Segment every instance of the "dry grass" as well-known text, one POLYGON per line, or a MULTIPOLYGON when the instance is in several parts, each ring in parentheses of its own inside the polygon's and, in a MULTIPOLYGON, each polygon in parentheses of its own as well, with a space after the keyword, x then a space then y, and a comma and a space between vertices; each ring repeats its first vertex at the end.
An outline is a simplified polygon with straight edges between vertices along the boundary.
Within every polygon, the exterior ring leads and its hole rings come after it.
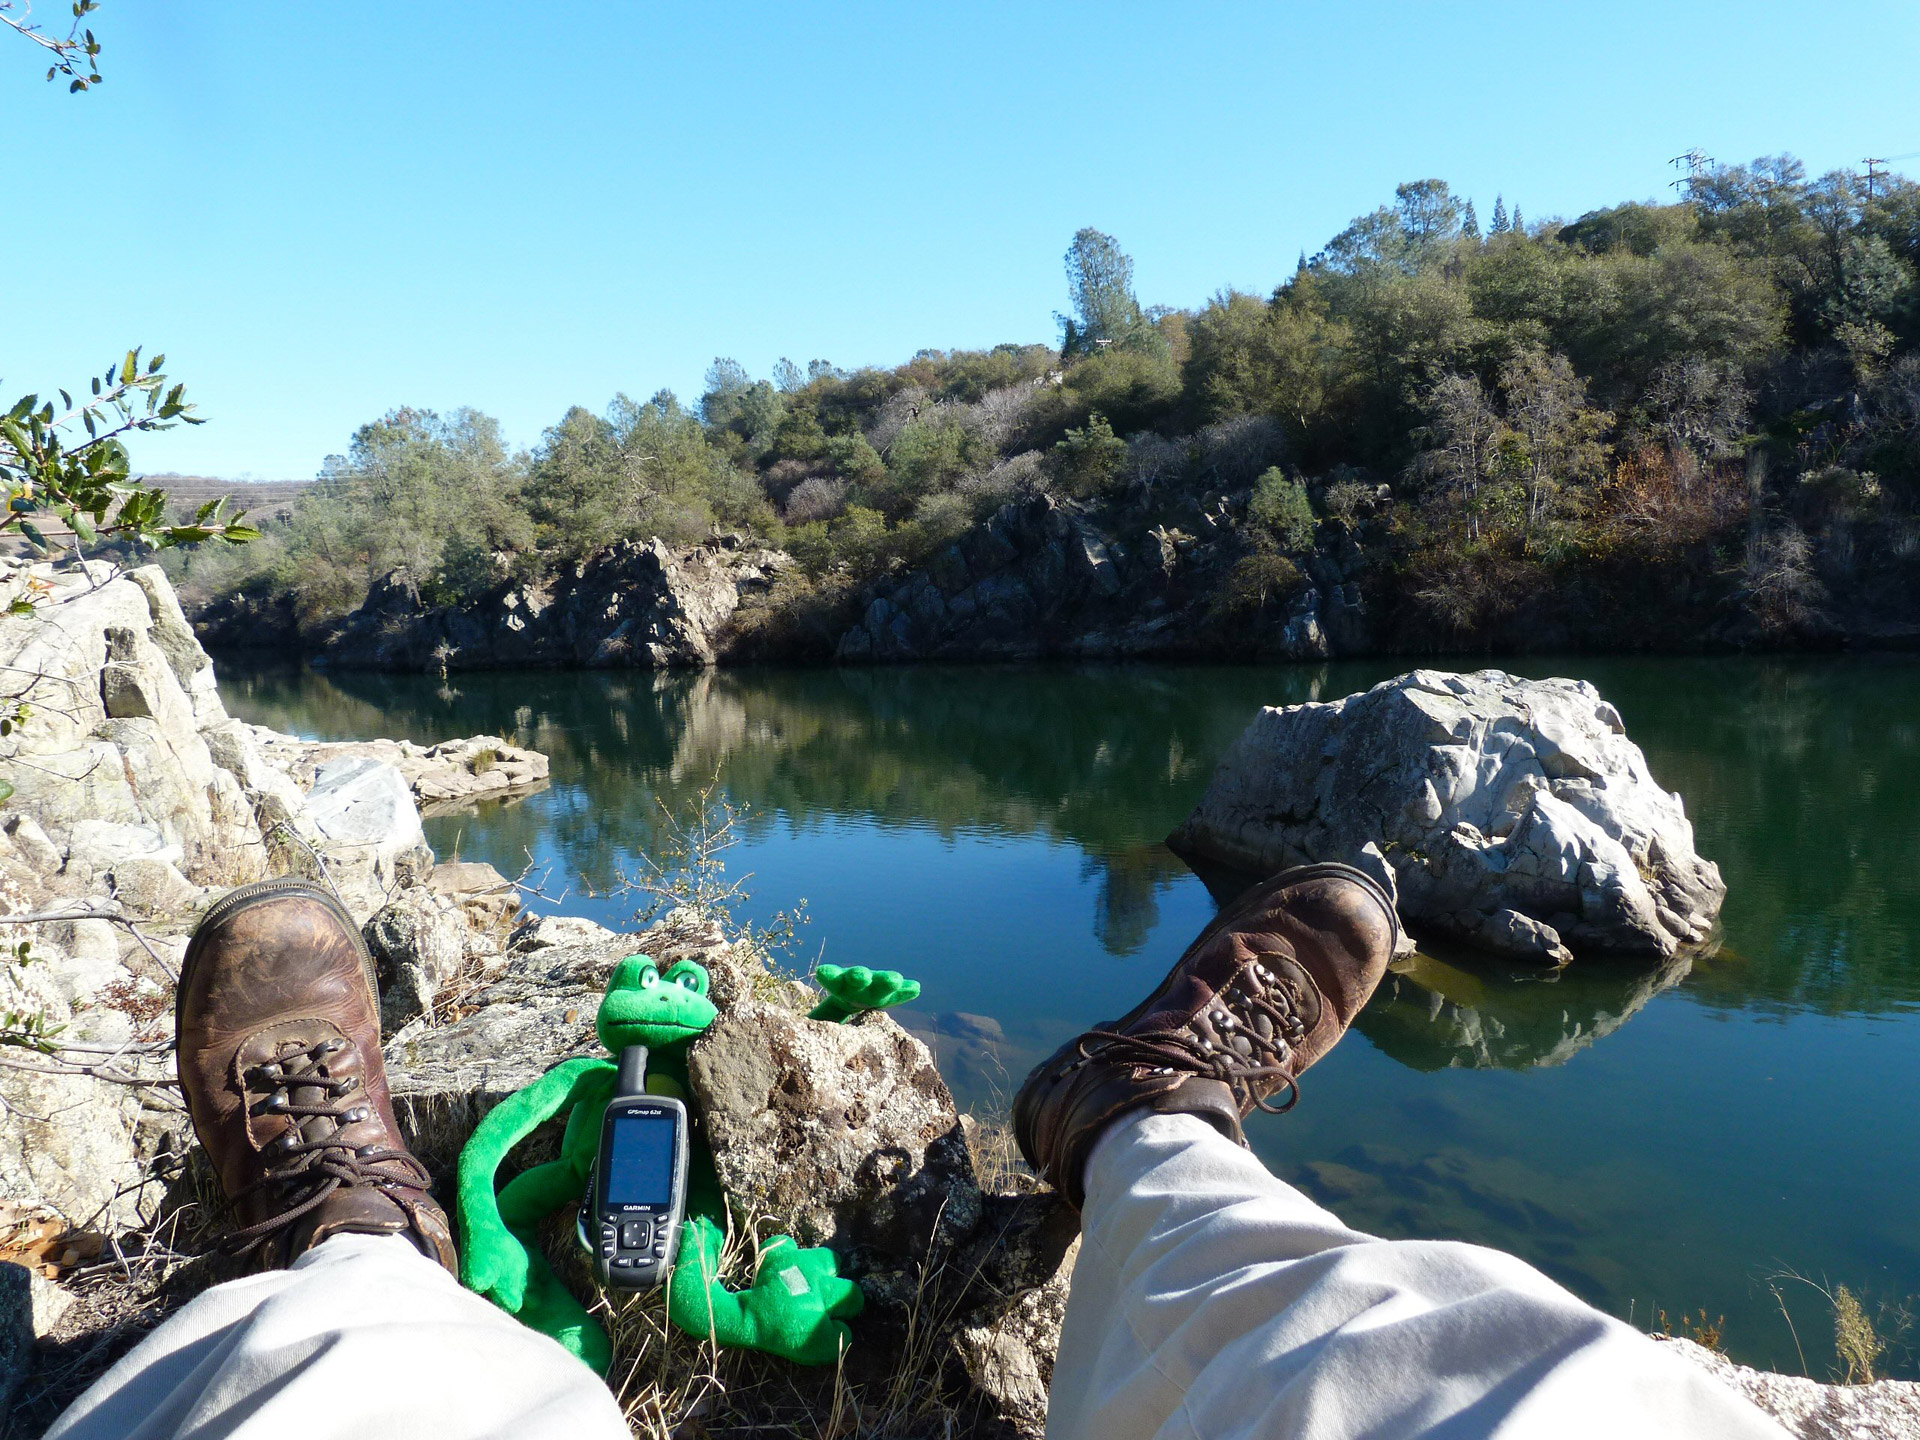
MULTIPOLYGON (((937 1268, 921 1272, 899 1313, 877 1306, 855 1323, 858 1339, 836 1367, 802 1367, 755 1352, 723 1350, 679 1330, 668 1321, 665 1290, 625 1296, 602 1295, 591 1307, 613 1338, 615 1359, 607 1381, 637 1438, 660 1440, 778 1434, 821 1440, 903 1440, 907 1437, 1011 1436, 1014 1432, 971 1395, 948 1342, 965 1278, 937 1268)), ((592 1293, 585 1257, 570 1237, 571 1217, 562 1217, 549 1236, 548 1256, 576 1294, 592 1293)), ((722 1273, 729 1288, 744 1288, 752 1282, 756 1251, 752 1237, 736 1229, 728 1238, 722 1273)), ((769 1237, 782 1228, 769 1217, 757 1228, 769 1237)))

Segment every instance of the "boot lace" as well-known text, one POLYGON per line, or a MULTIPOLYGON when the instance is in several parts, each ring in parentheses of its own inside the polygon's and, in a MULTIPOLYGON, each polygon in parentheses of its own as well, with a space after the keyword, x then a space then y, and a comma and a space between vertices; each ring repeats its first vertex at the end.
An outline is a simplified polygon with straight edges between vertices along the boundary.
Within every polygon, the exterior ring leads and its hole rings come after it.
POLYGON ((333 1077, 327 1067, 329 1058, 348 1048, 349 1042, 338 1038, 303 1047, 291 1046, 275 1060, 254 1068, 248 1083, 274 1087, 258 1110, 290 1118, 288 1130, 265 1148, 273 1160, 260 1178, 234 1194, 235 1202, 260 1190, 271 1193, 274 1213, 261 1222, 234 1232, 222 1245, 230 1254, 246 1254, 293 1225, 343 1186, 371 1185, 391 1194, 406 1208, 409 1204, 398 1192, 426 1190, 432 1181, 424 1166, 410 1153, 383 1145, 352 1146, 338 1139, 341 1128, 370 1118, 371 1104, 353 1102, 352 1097, 365 1089, 360 1075, 333 1077), (303 1122, 318 1119, 330 1120, 319 1139, 304 1139, 303 1122), (410 1179, 395 1176, 395 1165, 410 1179))
POLYGON ((1185 1029, 1137 1034, 1094 1029, 1082 1037, 1077 1047, 1081 1064, 1097 1059, 1159 1068, 1163 1073, 1183 1071, 1225 1081, 1239 1103, 1273 1114, 1285 1113, 1300 1101, 1300 1083, 1286 1068, 1294 1046, 1304 1039, 1307 1029, 1298 1012, 1299 1002, 1291 983, 1255 962, 1244 966, 1233 982, 1210 1002, 1208 1018, 1222 1038, 1220 1044, 1185 1029), (1280 1080, 1286 1099, 1278 1104, 1262 1093, 1261 1081, 1280 1080))

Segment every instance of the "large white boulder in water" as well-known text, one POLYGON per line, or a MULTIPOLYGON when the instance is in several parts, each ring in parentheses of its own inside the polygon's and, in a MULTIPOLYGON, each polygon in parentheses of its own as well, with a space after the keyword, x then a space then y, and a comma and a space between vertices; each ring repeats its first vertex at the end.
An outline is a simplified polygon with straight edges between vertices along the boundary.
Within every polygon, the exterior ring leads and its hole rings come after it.
POLYGON ((1339 701, 1263 709, 1225 755, 1202 801, 1168 841, 1176 850, 1256 874, 1314 860, 1346 860, 1396 883, 1399 911, 1411 923, 1510 956, 1562 965, 1576 952, 1666 956, 1706 936, 1726 892, 1717 867, 1697 854, 1681 797, 1658 786, 1615 709, 1587 682, 1564 679, 1531 681, 1490 669, 1467 675, 1419 669, 1339 701))

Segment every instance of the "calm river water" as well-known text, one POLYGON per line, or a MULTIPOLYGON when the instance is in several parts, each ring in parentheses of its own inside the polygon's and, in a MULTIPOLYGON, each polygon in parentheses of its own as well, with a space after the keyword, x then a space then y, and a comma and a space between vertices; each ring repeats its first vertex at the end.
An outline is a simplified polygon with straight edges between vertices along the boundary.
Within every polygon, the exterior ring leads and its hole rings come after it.
MULTIPOLYGON (((1468 955, 1421 956, 1382 989, 1349 1039, 1307 1077, 1298 1110, 1251 1126, 1267 1163, 1359 1226, 1384 1235, 1460 1237, 1513 1249, 1601 1307, 1648 1327, 1661 1315, 1725 1317, 1728 1351, 1753 1364, 1825 1374, 1832 1367, 1831 1310, 1807 1282, 1850 1286, 1872 1312, 1920 1303, 1920 662, 1908 656, 1837 659, 1525 659, 1511 669, 1590 678, 1620 709, 1661 783, 1684 794, 1702 852, 1720 864, 1730 889, 1718 947, 1664 973, 1583 967, 1554 980, 1504 971, 1468 955)), ((1079 1028, 1132 1006, 1215 910, 1207 889, 1159 842, 1202 793, 1217 757, 1259 706, 1346 695, 1406 667, 1384 661, 1279 667, 745 671, 675 676, 515 673, 429 678, 224 669, 223 694, 235 714, 313 738, 503 734, 552 756, 552 788, 520 803, 428 820, 434 848, 518 872, 528 856, 551 869, 560 909, 619 925, 635 907, 605 892, 660 840, 662 804, 680 813, 712 778, 752 813, 728 869, 746 880, 753 919, 807 901, 797 965, 820 959, 901 969, 924 982, 923 1000, 900 1018, 931 1041, 964 1106, 998 1109, 1033 1062, 1079 1028)), ((1912 1333, 1888 1355, 1896 1374, 1918 1374, 1912 1333)))

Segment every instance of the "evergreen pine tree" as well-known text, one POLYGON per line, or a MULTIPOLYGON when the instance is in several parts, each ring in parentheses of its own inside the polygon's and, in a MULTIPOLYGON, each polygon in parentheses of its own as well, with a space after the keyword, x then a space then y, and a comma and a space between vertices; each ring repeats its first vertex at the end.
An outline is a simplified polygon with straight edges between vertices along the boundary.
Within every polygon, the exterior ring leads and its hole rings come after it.
POLYGON ((1469 199, 1463 205, 1461 225, 1461 234, 1467 238, 1478 240, 1481 234, 1477 218, 1477 214, 1473 202, 1469 199))
POLYGON ((1511 227, 1504 205, 1503 197, 1497 193, 1494 208, 1492 214, 1489 233, 1498 234, 1507 232, 1511 227))
POLYGON ((1524 234, 1525 232, 1523 216, 1520 207, 1516 204, 1512 213, 1511 227, 1514 232, 1524 234))

